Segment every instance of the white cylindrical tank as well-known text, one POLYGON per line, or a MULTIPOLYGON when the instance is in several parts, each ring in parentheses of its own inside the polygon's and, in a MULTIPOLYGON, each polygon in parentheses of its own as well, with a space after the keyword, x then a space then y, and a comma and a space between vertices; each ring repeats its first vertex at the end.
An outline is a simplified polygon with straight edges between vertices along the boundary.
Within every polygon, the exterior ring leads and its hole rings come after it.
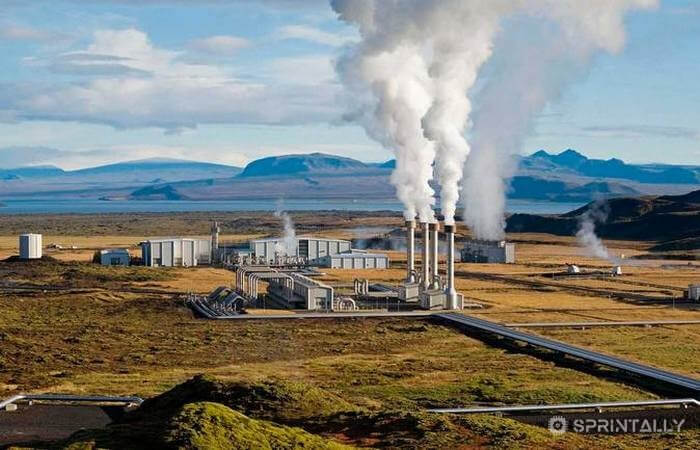
POLYGON ((32 259, 38 259, 42 258, 42 234, 36 234, 26 233, 19 236, 20 258, 25 260, 32 259))

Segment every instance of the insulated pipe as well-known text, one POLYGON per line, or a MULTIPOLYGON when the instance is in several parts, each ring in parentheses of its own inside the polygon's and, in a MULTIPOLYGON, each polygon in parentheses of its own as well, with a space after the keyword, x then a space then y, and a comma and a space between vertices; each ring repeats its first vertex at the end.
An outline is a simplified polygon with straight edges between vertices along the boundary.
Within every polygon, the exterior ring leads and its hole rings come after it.
POLYGON ((445 225, 444 230, 446 235, 447 253, 447 270, 446 277, 447 285, 445 290, 446 298, 446 308, 452 310, 457 309, 457 294, 454 281, 454 235, 456 227, 455 225, 445 225))
POLYGON ((415 220, 410 220, 406 221, 407 239, 407 272, 406 283, 416 283, 415 274, 415 220))
POLYGON ((432 289, 439 289, 439 264, 438 260, 439 256, 438 248, 439 242, 438 234, 439 230, 439 223, 430 223, 429 226, 432 235, 431 250, 431 260, 432 268, 431 285, 432 289))
POLYGON ((427 290, 430 286, 430 241, 429 224, 426 222, 422 222, 421 225, 423 229, 423 245, 422 268, 423 269, 422 284, 423 288, 427 290))

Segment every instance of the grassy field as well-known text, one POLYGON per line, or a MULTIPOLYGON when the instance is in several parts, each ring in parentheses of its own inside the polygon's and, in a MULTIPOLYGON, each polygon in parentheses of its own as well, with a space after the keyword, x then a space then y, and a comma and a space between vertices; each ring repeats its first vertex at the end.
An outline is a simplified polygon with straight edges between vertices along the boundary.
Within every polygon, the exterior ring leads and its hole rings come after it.
MULTIPOLYGON (((433 418, 411 415, 430 407, 627 400, 656 398, 659 394, 622 381, 609 372, 580 367, 543 355, 485 343, 425 319, 370 319, 229 323, 196 320, 177 293, 205 292, 234 281, 232 272, 209 268, 171 269, 133 268, 104 268, 88 263, 95 248, 133 246, 147 235, 204 234, 210 215, 139 215, 119 229, 120 216, 43 216, 48 226, 44 240, 80 248, 47 253, 58 260, 34 263, 0 262, 2 283, 58 287, 63 291, 1 291, 0 298, 0 398, 22 391, 119 394, 153 397, 203 372, 224 383, 297 383, 343 401, 349 410, 334 418, 297 418, 270 416, 228 405, 256 419, 291 425, 354 446, 413 446, 438 448, 491 446, 533 448, 696 448, 700 435, 692 429, 679 435, 637 436, 553 436, 544 430, 497 417, 433 418), (369 424, 388 421, 400 431, 380 433, 369 424), (366 425, 367 433, 338 431, 353 422, 366 425)), ((572 238, 525 234, 510 236, 518 242, 518 265, 457 264, 457 289, 470 301, 484 306, 467 313, 504 323, 551 321, 700 320, 698 307, 680 304, 672 309, 671 302, 689 282, 700 279, 698 269, 665 270, 658 261, 624 268, 624 277, 592 279, 550 279, 544 274, 563 270, 565 262, 576 262, 587 270, 608 270, 611 263, 583 256, 572 238), (662 302, 648 303, 621 298, 636 293, 662 302)), ((698 325, 644 328, 528 329, 535 333, 695 376, 700 375, 698 325)), ((330 237, 352 238, 369 230, 388 229, 402 222, 396 215, 322 214, 315 224, 312 216, 294 216, 302 231, 330 237)), ((280 224, 269 214, 223 214, 225 240, 244 241, 253 237, 275 233, 280 224)), ((405 277, 405 255, 390 251, 393 269, 381 271, 326 270, 321 279, 336 286, 347 285, 358 277, 396 285, 405 277)), ((16 254, 16 237, 9 234, 25 226, 28 219, 21 217, 0 218, 0 259, 16 254)), ((612 241, 613 253, 629 256, 645 252, 650 243, 612 241)), ((173 412, 174 417, 208 416, 211 408, 197 402, 199 409, 173 412)), ((217 409, 235 427, 242 418, 217 409)), ((218 401, 204 395, 198 402, 218 401)))

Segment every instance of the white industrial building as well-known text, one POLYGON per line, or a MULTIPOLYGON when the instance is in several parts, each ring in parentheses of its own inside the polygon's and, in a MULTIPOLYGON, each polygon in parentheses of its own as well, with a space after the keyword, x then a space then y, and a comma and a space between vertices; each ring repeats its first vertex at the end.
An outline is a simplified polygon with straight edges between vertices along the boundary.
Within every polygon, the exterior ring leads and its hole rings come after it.
POLYGON ((695 302, 700 301, 700 284, 691 284, 686 292, 686 296, 688 300, 697 301, 695 302))
POLYGON ((286 306, 290 308, 312 310, 329 310, 333 308, 334 294, 333 287, 299 274, 292 273, 283 278, 273 278, 269 280, 268 290, 268 294, 286 306))
POLYGON ((127 249, 121 248, 117 249, 105 249, 100 251, 100 261, 101 265, 108 266, 130 266, 130 255, 127 249))
POLYGON ((515 263, 515 244, 504 241, 468 240, 461 251, 461 261, 467 263, 502 263, 511 264, 515 263))
POLYGON ((43 252, 42 235, 40 234, 27 233, 19 235, 19 242, 20 258, 25 260, 42 258, 43 252))
MULTIPOLYGON (((294 256, 304 258, 311 264, 318 263, 318 260, 326 256, 349 252, 351 248, 351 242, 346 240, 329 239, 310 237, 298 237, 296 240, 296 254, 286 256, 294 256)), ((257 259, 262 257, 267 262, 273 261, 280 248, 284 248, 284 240, 281 238, 268 238, 264 239, 256 239, 250 241, 250 249, 257 259)))
POLYGON ((192 238, 164 238, 162 239, 150 239, 139 244, 141 246, 143 265, 148 266, 177 267, 191 267, 199 265, 206 265, 211 264, 211 251, 212 247, 210 239, 192 238))
POLYGON ((319 259, 319 263, 321 267, 344 269, 387 269, 389 266, 389 259, 387 255, 353 251, 351 252, 328 255, 319 259))

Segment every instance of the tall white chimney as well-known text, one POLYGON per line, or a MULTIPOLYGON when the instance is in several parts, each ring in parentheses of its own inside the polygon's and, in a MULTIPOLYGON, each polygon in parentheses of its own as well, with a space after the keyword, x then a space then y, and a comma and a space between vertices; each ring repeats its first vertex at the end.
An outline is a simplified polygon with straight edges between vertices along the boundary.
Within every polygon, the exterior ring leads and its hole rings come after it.
POLYGON ((438 234, 439 230, 439 223, 435 222, 428 225, 432 235, 431 250, 431 262, 432 266, 431 281, 431 288, 435 289, 439 289, 439 262, 438 264, 439 253, 438 249, 439 243, 439 238, 438 234))
POLYGON ((422 268, 423 275, 422 284, 423 288, 427 290, 430 286, 430 241, 429 224, 426 222, 422 222, 421 225, 423 229, 423 245, 422 268))
POLYGON ((407 272, 406 283, 416 283, 415 274, 415 220, 410 220, 406 221, 407 239, 407 272))
POLYGON ((445 229, 447 249, 447 274, 446 272, 447 283, 445 291, 446 297, 446 308, 452 310, 457 309, 458 305, 457 293, 455 288, 454 275, 454 234, 456 229, 456 225, 445 225, 445 229))

